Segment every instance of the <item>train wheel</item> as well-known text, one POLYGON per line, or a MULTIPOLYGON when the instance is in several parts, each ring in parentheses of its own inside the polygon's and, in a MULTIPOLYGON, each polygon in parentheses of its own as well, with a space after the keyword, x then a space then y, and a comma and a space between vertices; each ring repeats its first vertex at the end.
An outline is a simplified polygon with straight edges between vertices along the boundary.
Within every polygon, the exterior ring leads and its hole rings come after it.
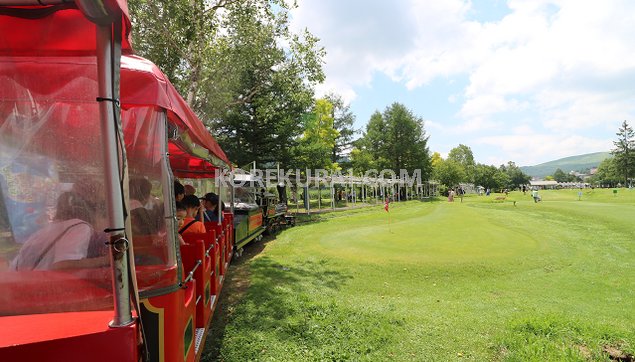
POLYGON ((278 230, 276 221, 274 220, 276 219, 269 219, 267 225, 267 234, 272 236, 276 234, 278 230))

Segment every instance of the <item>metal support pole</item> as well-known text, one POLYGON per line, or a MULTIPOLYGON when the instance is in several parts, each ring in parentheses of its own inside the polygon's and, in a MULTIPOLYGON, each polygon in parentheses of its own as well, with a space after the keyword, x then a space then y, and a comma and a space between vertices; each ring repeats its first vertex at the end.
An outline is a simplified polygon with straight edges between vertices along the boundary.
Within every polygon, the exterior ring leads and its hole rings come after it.
POLYGON ((234 177, 233 172, 231 172, 230 177, 230 185, 231 191, 230 210, 233 215, 234 213, 235 196, 235 192, 234 177))
MULTIPOLYGON (((125 238, 124 228, 125 230, 122 190, 120 182, 123 170, 119 168, 121 156, 123 159, 125 150, 123 144, 118 145, 117 131, 114 118, 115 112, 119 112, 118 104, 114 101, 100 101, 99 106, 106 176, 106 202, 108 214, 109 229, 113 230, 109 236, 110 240, 110 255, 112 271, 112 285, 114 296, 114 317, 110 324, 113 327, 121 327, 133 323, 131 311, 128 260, 127 248, 131 246, 125 238)), ((97 26, 97 66, 99 89, 99 98, 113 100, 118 99, 119 95, 113 87, 113 77, 118 75, 113 74, 113 35, 112 26, 97 26)))
POLYGON ((351 177, 350 187, 351 189, 351 201, 353 205, 354 207, 355 205, 355 192, 353 180, 352 175, 351 177))
POLYGON ((321 191, 321 184, 318 178, 317 182, 318 188, 318 210, 321 210, 321 198, 322 200, 321 191))
POLYGON ((333 182, 331 179, 331 209, 335 210, 335 187, 333 187, 333 182))
POLYGON ((217 179, 216 182, 218 182, 218 206, 217 204, 218 212, 218 225, 222 225, 222 207, 223 203, 222 192, 222 183, 221 181, 217 179))
POLYGON ((306 207, 307 215, 310 215, 310 196, 309 192, 308 179, 307 180, 307 184, 305 187, 305 195, 304 200, 306 203, 306 207))

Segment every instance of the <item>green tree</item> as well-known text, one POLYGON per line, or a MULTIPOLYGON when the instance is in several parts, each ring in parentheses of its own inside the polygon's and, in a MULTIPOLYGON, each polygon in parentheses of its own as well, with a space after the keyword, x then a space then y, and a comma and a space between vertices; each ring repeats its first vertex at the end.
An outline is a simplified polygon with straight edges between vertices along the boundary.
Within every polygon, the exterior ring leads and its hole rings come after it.
POLYGON ((303 125, 301 121, 312 103, 312 92, 304 87, 300 79, 295 85, 296 92, 289 91, 289 87, 273 76, 271 84, 267 85, 267 89, 254 96, 251 102, 238 104, 230 108, 222 119, 216 119, 214 126, 214 134, 230 159, 242 166, 255 160, 259 165, 272 166, 279 161, 282 167, 289 167, 294 161, 294 155, 292 151, 297 145, 297 141, 303 130, 303 125), (277 102, 286 102, 283 107, 277 102))
POLYGON ((385 131, 386 140, 385 145, 386 154, 384 158, 388 161, 388 167, 398 174, 402 169, 412 173, 415 169, 420 169, 423 177, 431 174, 430 156, 427 145, 428 137, 424 129, 423 120, 415 115, 403 105, 398 103, 393 103, 391 106, 387 107, 383 114, 387 127, 385 131))
POLYGON ((370 153, 374 159, 374 167, 380 170, 389 167, 389 160, 387 159, 388 151, 388 140, 385 131, 387 127, 387 123, 384 119, 383 115, 377 111, 372 114, 366 127, 366 131, 358 144, 370 153))
MULTIPOLYGON (((374 169, 380 171, 376 166, 376 163, 371 153, 366 149, 363 146, 357 145, 351 150, 350 156, 351 162, 351 167, 355 175, 364 175, 368 170, 374 169)), ((368 175, 372 177, 375 175, 368 175)))
POLYGON ((436 164, 433 174, 435 179, 444 185, 450 188, 457 186, 465 177, 465 172, 463 166, 459 162, 449 159, 445 159, 447 160, 442 160, 436 164))
POLYGON ((324 169, 333 170, 337 169, 337 163, 331 162, 331 152, 340 133, 334 128, 333 105, 326 99, 318 99, 315 104, 312 112, 304 117, 304 132, 298 143, 296 150, 296 162, 295 166, 302 169, 316 169, 320 168, 324 169))
POLYGON ((494 176, 495 183, 496 185, 495 189, 499 189, 500 190, 505 189, 510 187, 511 181, 511 180, 508 174, 503 170, 499 169, 499 173, 498 171, 494 176))
POLYGON ((372 115, 361 137, 353 142, 353 148, 351 152, 351 166, 356 174, 362 174, 371 169, 375 169, 379 171, 386 168, 388 163, 383 157, 386 153, 385 146, 386 140, 383 131, 386 127, 383 117, 377 110, 372 115))
POLYGON ((635 176, 635 132, 631 126, 624 120, 616 135, 618 136, 618 140, 613 142, 615 147, 611 152, 614 157, 614 164, 620 175, 620 178, 626 183, 635 176))
MULTIPOLYGON (((195 1, 183 0, 163 1, 129 0, 128 4, 133 25, 134 48, 136 53, 149 59, 156 63, 174 84, 181 94, 188 95, 198 86, 198 78, 204 58, 208 56, 220 56, 218 47, 214 47, 219 36, 218 31, 220 23, 219 10, 229 5, 233 1, 195 1)), ((190 97, 186 98, 191 101, 190 97)))
MULTIPOLYGON (((331 159, 333 163, 339 162, 344 159, 346 155, 351 149, 353 138, 357 131, 354 129, 355 115, 350 111, 350 106, 345 103, 341 96, 333 93, 331 93, 325 97, 333 106, 332 114, 333 120, 333 128, 338 131, 338 136, 336 139, 332 150, 331 159)), ((345 167, 348 165, 343 165, 341 166, 345 167)))
POLYGON ((199 1, 185 0, 163 1, 130 0, 129 5, 134 24, 135 52, 154 61, 172 81, 190 105, 213 131, 229 157, 240 165, 254 161, 261 163, 283 162, 283 166, 290 164, 292 156, 290 151, 303 130, 296 125, 313 103, 313 86, 324 79, 322 68, 323 49, 318 44, 318 40, 307 31, 297 34, 289 30, 289 12, 296 4, 285 0, 219 0, 199 1))
POLYGON ((552 176, 554 181, 561 182, 577 182, 582 180, 578 177, 572 174, 568 174, 564 173, 561 169, 558 168, 554 173, 552 176))
POLYGON ((620 181, 621 177, 616 166, 615 159, 613 156, 602 161, 597 168, 596 173, 590 178, 590 182, 594 184, 599 185, 615 186, 620 181))
POLYGON ((443 161, 443 159, 440 154, 439 152, 434 152, 431 157, 431 165, 434 169, 439 162, 443 161))
POLYGON ((568 182, 568 175, 563 172, 559 167, 554 173, 553 175, 553 179, 558 182, 568 182))
POLYGON ((509 185, 512 190, 519 187, 522 185, 528 185, 532 177, 526 174, 513 162, 509 161, 506 167, 506 172, 510 179, 510 183, 509 185))
POLYGON ((375 169, 380 170, 386 167, 387 161, 382 159, 382 155, 386 153, 384 150, 386 141, 382 131, 385 127, 385 123, 381 114, 377 111, 372 114, 361 137, 353 142, 353 148, 351 152, 351 166, 354 171, 362 174, 371 169, 375 169))
POLYGON ((487 189, 494 190, 501 189, 507 187, 510 181, 509 177, 506 172, 492 165, 478 164, 475 167, 475 185, 479 185, 487 189))
MULTIPOLYGON (((431 173, 430 155, 427 145, 428 137, 425 132, 422 120, 414 115, 403 105, 395 103, 385 109, 383 113, 375 112, 371 117, 361 138, 355 142, 357 160, 365 160, 369 158, 363 153, 368 153, 373 160, 372 167, 378 170, 391 170, 399 175, 402 170, 406 170, 411 175, 416 170, 421 170, 421 175, 423 179, 430 177, 431 173)), ((354 160, 353 169, 359 169, 361 165, 354 160)))
POLYGON ((463 167, 465 178, 462 182, 467 182, 474 183, 475 163, 474 158, 471 148, 465 145, 461 144, 460 145, 450 150, 447 160, 452 160, 457 162, 463 167))

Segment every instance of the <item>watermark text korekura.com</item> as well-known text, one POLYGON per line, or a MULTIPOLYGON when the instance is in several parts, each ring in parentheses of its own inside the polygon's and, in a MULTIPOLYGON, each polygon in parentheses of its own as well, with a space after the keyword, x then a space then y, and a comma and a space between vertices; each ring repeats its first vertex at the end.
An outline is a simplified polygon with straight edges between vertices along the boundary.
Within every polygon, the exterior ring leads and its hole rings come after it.
POLYGON ((361 176, 354 176, 352 172, 346 173, 342 173, 338 171, 333 172, 323 169, 306 170, 294 169, 285 170, 281 169, 254 169, 249 172, 239 169, 234 170, 217 170, 215 177, 225 187, 232 185, 235 187, 242 187, 246 186, 255 187, 266 187, 273 184, 283 184, 288 187, 296 187, 300 188, 309 187, 317 187, 332 184, 348 184, 354 180, 355 184, 374 185, 399 183, 398 184, 411 187, 423 183, 420 169, 416 169, 411 172, 402 168, 398 174, 394 171, 389 169, 381 170, 372 169, 368 170, 361 176))

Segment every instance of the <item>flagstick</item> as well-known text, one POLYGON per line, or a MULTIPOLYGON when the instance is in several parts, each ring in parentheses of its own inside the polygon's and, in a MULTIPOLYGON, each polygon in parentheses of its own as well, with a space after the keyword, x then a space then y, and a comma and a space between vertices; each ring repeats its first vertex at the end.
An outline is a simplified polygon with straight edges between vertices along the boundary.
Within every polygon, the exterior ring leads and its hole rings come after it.
POLYGON ((388 223, 389 233, 392 233, 391 228, 391 220, 390 216, 389 207, 390 201, 389 203, 389 198, 386 198, 385 203, 384 209, 388 214, 388 223))

